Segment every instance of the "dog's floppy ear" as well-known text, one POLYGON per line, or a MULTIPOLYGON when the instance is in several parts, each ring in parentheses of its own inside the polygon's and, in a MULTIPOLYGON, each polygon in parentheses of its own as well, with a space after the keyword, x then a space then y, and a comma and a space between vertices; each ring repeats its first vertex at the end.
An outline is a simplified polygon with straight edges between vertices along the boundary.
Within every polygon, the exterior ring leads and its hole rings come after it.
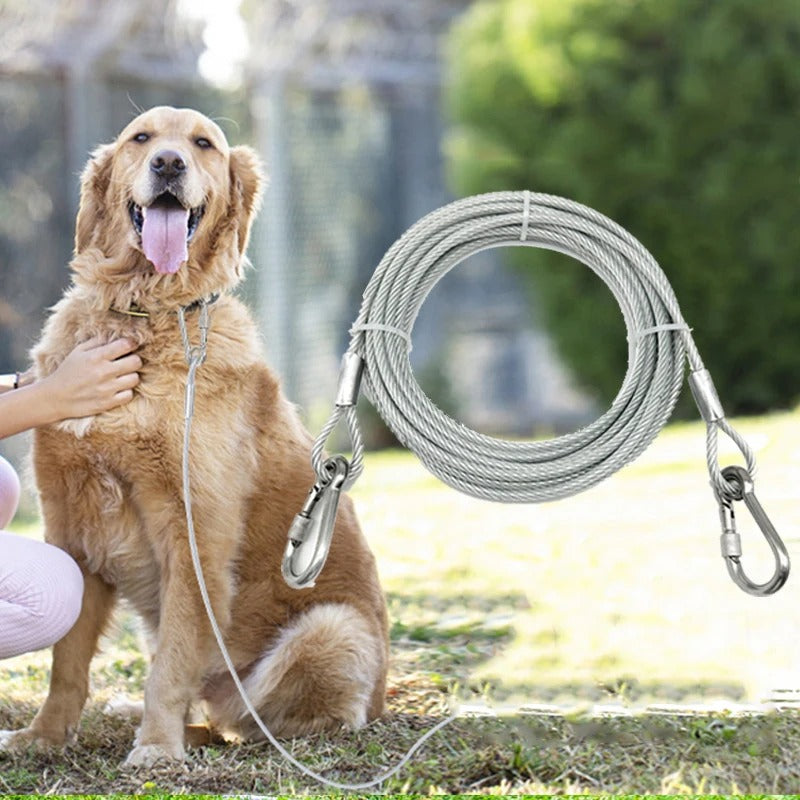
POLYGON ((260 206, 264 181, 264 170, 262 162, 257 153, 249 147, 240 145, 232 148, 230 152, 231 208, 237 219, 238 246, 240 254, 244 255, 247 247, 252 222, 260 206))
POLYGON ((75 240, 75 253, 78 254, 91 244, 95 229, 103 225, 103 219, 105 215, 105 205, 104 201, 110 178, 114 145, 108 144, 99 147, 94 151, 81 176, 80 202, 77 218, 75 240))

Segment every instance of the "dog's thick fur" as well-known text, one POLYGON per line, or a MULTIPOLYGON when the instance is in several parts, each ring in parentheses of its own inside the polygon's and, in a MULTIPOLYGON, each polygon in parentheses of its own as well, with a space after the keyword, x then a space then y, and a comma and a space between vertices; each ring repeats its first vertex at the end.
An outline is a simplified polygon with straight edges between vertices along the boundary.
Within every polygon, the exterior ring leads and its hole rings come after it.
MULTIPOLYGON (((259 204, 262 177, 258 157, 246 147, 229 147, 219 127, 193 110, 158 107, 136 118, 113 143, 97 149, 83 174, 71 287, 55 308, 33 353, 41 376, 51 373, 75 345, 92 337, 128 337, 139 344, 141 381, 130 403, 95 417, 66 421, 35 432, 34 463, 48 540, 69 552, 84 570, 85 590, 81 616, 71 632, 55 645, 49 697, 29 728, 12 736, 5 746, 64 743, 74 737, 88 691, 90 661, 117 599, 126 598, 140 615, 155 646, 146 688, 143 722, 127 763, 135 765, 184 756, 187 710, 199 698, 205 701, 211 726, 245 736, 258 735, 226 671, 206 617, 191 562, 182 494, 183 390, 187 374, 176 309, 218 292, 221 296, 211 307, 207 360, 198 370, 191 456, 192 501, 200 555, 212 603, 230 651, 255 706, 277 736, 295 736, 343 725, 356 727, 382 714, 388 651, 386 610, 374 562, 347 497, 342 499, 329 559, 314 589, 292 590, 281 579, 280 564, 290 523, 303 504, 314 477, 309 465, 310 438, 261 357, 255 326, 244 306, 226 292, 241 279, 251 222, 259 204), (148 206, 164 187, 152 167, 155 154, 178 152, 186 167, 166 188, 187 208, 203 207, 202 217, 189 245, 189 259, 173 274, 159 274, 145 257, 131 209, 148 206), (121 313, 133 306, 149 312, 148 318, 121 313)), ((197 309, 186 313, 190 338, 199 341, 197 309)))

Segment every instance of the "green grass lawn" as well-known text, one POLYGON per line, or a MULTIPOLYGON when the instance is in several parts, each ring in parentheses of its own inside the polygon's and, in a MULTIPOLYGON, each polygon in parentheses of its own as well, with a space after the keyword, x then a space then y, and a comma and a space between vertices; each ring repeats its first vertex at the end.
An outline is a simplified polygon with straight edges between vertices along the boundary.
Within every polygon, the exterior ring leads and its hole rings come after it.
MULTIPOLYGON (((363 779, 391 764, 454 703, 493 710, 499 718, 462 719, 436 737, 386 789, 421 792, 768 793, 800 791, 800 717, 790 703, 800 692, 800 577, 794 573, 779 594, 768 599, 746 596, 730 580, 719 552, 719 522, 705 467, 704 430, 700 424, 671 425, 639 460, 596 488, 572 498, 539 506, 507 506, 470 499, 438 483, 411 455, 395 452, 372 454, 354 495, 364 529, 376 554, 392 619, 393 662, 387 718, 362 731, 295 742, 297 755, 342 778, 363 779)), ((138 650, 134 619, 124 614, 93 665, 93 701, 86 712, 82 742, 65 754, 0 756, 0 792, 176 792, 265 793, 321 790, 281 764, 266 744, 208 748, 193 753, 188 766, 158 768, 145 774, 119 771, 133 734, 134 723, 103 712, 103 702, 122 692, 140 696, 147 665, 138 650)), ((798 554, 800 483, 800 412, 736 421, 760 460, 755 490, 796 560, 798 554)), ((48 656, 41 652, 0 663, 0 728, 20 727, 28 720, 46 693, 48 656)), ((769 551, 747 512, 737 508, 747 571, 758 580, 772 568, 769 551)), ((736 461, 734 449, 722 448, 723 465, 736 461)))

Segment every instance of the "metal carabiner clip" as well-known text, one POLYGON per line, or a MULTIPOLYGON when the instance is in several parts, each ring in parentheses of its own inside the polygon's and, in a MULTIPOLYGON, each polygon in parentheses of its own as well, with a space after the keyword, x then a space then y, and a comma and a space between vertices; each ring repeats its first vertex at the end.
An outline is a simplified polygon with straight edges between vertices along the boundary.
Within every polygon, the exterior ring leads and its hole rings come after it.
POLYGON ((785 545, 754 494, 753 480, 747 470, 739 466, 729 466, 722 470, 722 477, 736 488, 736 494, 731 498, 725 497, 718 493, 718 498, 723 532, 721 538, 721 549, 731 578, 743 591, 756 596, 766 596, 777 592, 787 580, 790 568, 790 560, 785 545), (745 573, 741 564, 742 549, 740 536, 736 529, 733 501, 742 499, 761 530, 773 554, 775 561, 775 570, 771 578, 764 583, 758 584, 749 579, 745 573))
POLYGON ((326 460, 323 466, 328 475, 313 486, 301 511, 296 515, 288 532, 288 540, 282 563, 282 575, 289 586, 296 589, 311 588, 326 562, 335 525, 341 490, 349 472, 349 463, 343 456, 338 455, 326 460))

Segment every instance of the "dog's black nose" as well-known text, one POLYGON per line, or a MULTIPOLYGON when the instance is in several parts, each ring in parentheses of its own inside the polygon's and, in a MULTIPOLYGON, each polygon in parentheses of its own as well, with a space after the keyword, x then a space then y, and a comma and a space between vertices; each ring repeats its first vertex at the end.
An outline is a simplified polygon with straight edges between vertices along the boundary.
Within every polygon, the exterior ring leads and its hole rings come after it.
POLYGON ((160 150, 151 160, 149 169, 157 175, 169 179, 176 177, 185 171, 186 167, 186 163, 182 155, 178 152, 174 150, 160 150))

